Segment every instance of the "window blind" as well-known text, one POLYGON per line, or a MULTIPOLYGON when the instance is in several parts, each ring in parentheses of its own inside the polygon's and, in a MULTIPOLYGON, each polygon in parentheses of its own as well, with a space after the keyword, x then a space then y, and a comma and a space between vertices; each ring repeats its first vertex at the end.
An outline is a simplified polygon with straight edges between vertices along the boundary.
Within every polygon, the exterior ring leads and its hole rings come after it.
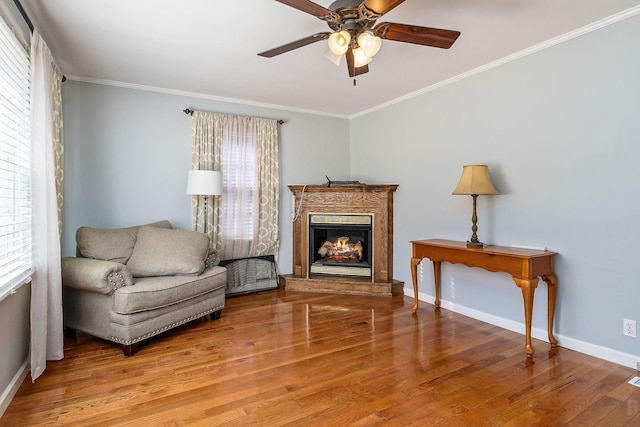
POLYGON ((0 300, 9 293, 13 293, 17 287, 29 280, 31 271, 31 195, 30 172, 30 68, 28 52, 19 42, 3 19, 0 19, 0 300))
POLYGON ((231 239, 242 240, 252 240, 254 233, 255 210, 254 199, 258 190, 256 156, 256 144, 251 141, 247 141, 243 144, 235 143, 230 139, 225 139, 223 143, 222 151, 223 177, 223 190, 227 202, 225 206, 226 212, 225 219, 228 219, 222 225, 222 233, 231 239))

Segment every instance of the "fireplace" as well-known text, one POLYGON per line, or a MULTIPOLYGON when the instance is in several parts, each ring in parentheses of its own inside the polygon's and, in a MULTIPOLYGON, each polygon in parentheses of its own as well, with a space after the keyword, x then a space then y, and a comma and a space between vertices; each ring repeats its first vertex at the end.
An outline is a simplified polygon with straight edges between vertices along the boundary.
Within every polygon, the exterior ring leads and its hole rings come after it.
POLYGON ((309 275, 316 274, 335 276, 372 278, 372 215, 344 214, 309 214, 309 275))
POLYGON ((398 186, 394 184, 342 184, 338 185, 290 185, 294 200, 293 245, 293 274, 280 275, 280 285, 288 290, 344 293, 348 294, 393 296, 403 293, 403 282, 393 279, 393 194, 398 186))

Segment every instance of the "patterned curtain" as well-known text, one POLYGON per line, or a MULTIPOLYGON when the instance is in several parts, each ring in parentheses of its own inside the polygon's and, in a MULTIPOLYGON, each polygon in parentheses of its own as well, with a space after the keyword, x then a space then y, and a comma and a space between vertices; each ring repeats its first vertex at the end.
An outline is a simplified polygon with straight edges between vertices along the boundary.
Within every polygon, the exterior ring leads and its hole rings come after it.
POLYGON ((53 93, 53 118, 52 116, 53 124, 52 134, 53 140, 53 148, 55 175, 57 203, 58 221, 60 236, 62 236, 63 195, 64 161, 63 127, 62 104, 62 97, 61 93, 62 83, 62 73, 54 66, 53 93))
POLYGON ((277 256, 279 247, 278 228, 279 212, 278 124, 276 120, 194 111, 192 122, 192 169, 220 170, 223 178, 223 194, 219 197, 209 197, 207 217, 204 216, 203 198, 194 196, 192 203, 194 230, 203 232, 205 220, 212 245, 220 259, 234 259, 266 255, 277 256))
MULTIPOLYGON (((221 170, 222 121, 219 114, 194 110, 192 120, 192 169, 201 170, 221 170)), ((207 233, 210 238, 211 248, 219 254, 221 244, 218 237, 220 233, 220 197, 210 196, 193 196, 192 197, 192 222, 194 230, 203 233, 207 222, 207 233), (207 208, 205 219, 205 199, 207 208)))
POLYGON ((277 120, 270 120, 257 118, 256 123, 257 155, 259 160, 257 173, 259 182, 258 193, 259 210, 258 215, 258 233, 255 251, 249 256, 274 255, 277 261, 279 246, 279 191, 278 136, 278 125, 277 120))

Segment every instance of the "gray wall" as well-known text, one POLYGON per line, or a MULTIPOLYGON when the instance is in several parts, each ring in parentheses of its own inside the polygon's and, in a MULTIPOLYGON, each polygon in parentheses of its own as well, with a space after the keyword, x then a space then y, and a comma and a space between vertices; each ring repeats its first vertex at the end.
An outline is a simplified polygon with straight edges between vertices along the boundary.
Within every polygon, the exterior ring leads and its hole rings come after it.
POLYGON ((20 378, 27 373, 23 368, 29 356, 30 328, 29 310, 30 304, 30 285, 24 285, 17 289, 16 293, 0 301, 0 348, 0 398, 0 417, 10 402, 7 398, 16 392, 21 383, 20 378), (3 393, 9 393, 6 397, 3 393))
MULTIPOLYGON (((612 350, 611 358, 635 367, 634 359, 640 361, 640 340, 622 336, 623 317, 640 321, 640 289, 637 279, 640 203, 638 199, 640 146, 640 15, 392 106, 351 120, 351 177, 367 182, 399 182, 395 200, 395 275, 410 289, 410 240, 433 238, 467 240, 471 234, 471 196, 451 196, 465 164, 487 164, 500 196, 478 198, 479 236, 482 241, 502 245, 526 245, 546 248, 558 252, 556 267, 559 283, 555 329, 563 345, 587 351, 606 346, 600 357, 612 350)), ((501 323, 522 325, 522 295, 508 275, 443 264, 442 295, 451 308, 501 323)), ((542 283, 537 290, 533 324, 540 331, 546 331, 546 286, 542 283)), ((423 260, 418 291, 426 301, 434 297, 431 262, 423 260)))
POLYGON ((337 118, 194 98, 143 90, 69 81, 63 85, 63 104, 65 143, 65 165, 63 239, 63 255, 75 255, 75 231, 79 226, 116 227, 135 225, 162 219, 169 219, 176 228, 191 229, 191 199, 186 193, 186 175, 191 166, 191 117, 181 111, 186 108, 234 114, 258 116, 286 120, 280 127, 280 162, 281 212, 279 273, 291 273, 291 195, 287 184, 322 183, 326 174, 335 179, 346 179, 349 175, 349 124, 347 119, 337 118))

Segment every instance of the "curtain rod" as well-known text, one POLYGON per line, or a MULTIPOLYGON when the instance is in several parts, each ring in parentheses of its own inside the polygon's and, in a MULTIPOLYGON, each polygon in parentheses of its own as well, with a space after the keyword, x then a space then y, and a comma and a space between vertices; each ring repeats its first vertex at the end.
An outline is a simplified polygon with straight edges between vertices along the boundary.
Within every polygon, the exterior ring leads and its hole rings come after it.
MULTIPOLYGON (((193 115, 193 114, 195 110, 194 110, 187 108, 183 110, 184 113, 188 115, 193 115)), ((284 124, 285 122, 286 121, 280 119, 276 122, 280 125, 284 124)))
POLYGON ((19 0, 14 0, 14 2, 21 15, 27 24, 31 32, 32 33, 33 33, 34 29, 33 23, 32 22, 21 4, 19 0))
MULTIPOLYGON (((20 0, 13 0, 16 6, 22 17, 28 26, 29 29, 32 34, 34 31, 34 26, 31 20, 20 2, 20 0)), ((66 76, 62 74, 62 82, 66 82, 66 76)))

